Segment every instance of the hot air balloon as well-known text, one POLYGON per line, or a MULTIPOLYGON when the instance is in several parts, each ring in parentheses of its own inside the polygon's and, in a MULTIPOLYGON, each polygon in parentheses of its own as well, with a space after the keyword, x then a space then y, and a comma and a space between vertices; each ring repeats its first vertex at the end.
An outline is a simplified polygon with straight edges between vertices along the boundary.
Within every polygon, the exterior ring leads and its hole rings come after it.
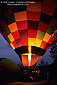
POLYGON ((54 31, 57 31, 56 29, 57 25, 57 18, 56 14, 57 12, 56 5, 56 1, 54 0, 38 0, 38 2, 35 1, 34 3, 31 3, 31 1, 27 1, 27 5, 10 6, 6 5, 8 6, 1 5, 0 12, 0 17, 1 15, 0 21, 1 21, 0 25, 1 23, 0 27, 0 31, 4 37, 14 50, 19 56, 22 61, 23 65, 26 66, 32 66, 37 60, 43 56, 46 51, 50 48, 52 43, 54 42, 56 37, 54 37, 54 31))

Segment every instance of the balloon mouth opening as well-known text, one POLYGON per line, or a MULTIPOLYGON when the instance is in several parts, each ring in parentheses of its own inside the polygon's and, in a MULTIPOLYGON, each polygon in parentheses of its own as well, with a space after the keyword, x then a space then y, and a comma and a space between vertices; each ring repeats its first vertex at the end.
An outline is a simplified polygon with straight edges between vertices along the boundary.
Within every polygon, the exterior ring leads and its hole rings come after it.
POLYGON ((41 56, 36 54, 28 53, 25 53, 21 54, 22 65, 23 64, 25 66, 32 66, 41 58, 43 57, 41 56))
POLYGON ((20 60, 21 59, 23 66, 33 66, 38 60, 39 59, 43 56, 46 51, 45 49, 42 49, 38 47, 32 46, 27 47, 29 46, 22 46, 17 48, 16 47, 15 51, 19 56, 20 60))

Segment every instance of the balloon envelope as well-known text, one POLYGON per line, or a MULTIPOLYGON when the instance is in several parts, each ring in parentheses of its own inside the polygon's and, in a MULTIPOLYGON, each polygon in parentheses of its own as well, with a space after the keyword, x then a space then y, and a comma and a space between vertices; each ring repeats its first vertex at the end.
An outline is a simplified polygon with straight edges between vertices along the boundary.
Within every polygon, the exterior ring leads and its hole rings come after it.
MULTIPOLYGON (((55 30, 57 25, 56 14, 56 2, 53 0, 54 1, 50 0, 51 1, 45 0, 40 0, 40 2, 31 3, 27 2, 28 4, 29 5, 11 6, 1 6, 1 31, 3 35, 8 42, 19 56, 21 58, 23 65, 27 65, 28 67, 28 56, 27 59, 27 64, 24 64, 26 60, 26 56, 24 59, 24 56, 21 54, 30 53, 31 53, 32 56, 32 54, 36 55, 34 54, 38 55, 43 56, 44 53, 50 48, 52 43, 53 43, 55 38, 53 34, 55 30)), ((34 60, 35 61, 32 65, 31 63, 32 66, 37 60, 36 58, 36 61, 34 60)), ((33 57, 31 57, 32 59, 33 61, 33 57)))

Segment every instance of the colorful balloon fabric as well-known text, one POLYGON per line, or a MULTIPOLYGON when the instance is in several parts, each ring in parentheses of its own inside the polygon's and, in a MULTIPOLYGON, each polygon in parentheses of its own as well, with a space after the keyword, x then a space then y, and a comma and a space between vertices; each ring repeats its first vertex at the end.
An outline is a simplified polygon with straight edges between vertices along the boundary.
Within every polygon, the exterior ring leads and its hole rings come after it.
MULTIPOLYGON (((53 34, 56 29, 57 31, 56 26, 57 28, 57 7, 56 9, 57 4, 55 0, 38 0, 38 2, 35 1, 35 3, 28 3, 27 1, 28 5, 20 6, 1 6, 0 10, 1 9, 0 13, 1 19, 0 18, 1 23, 0 30, 3 35, 7 41, 19 56, 20 57, 22 61, 24 66, 26 65, 28 66, 28 60, 24 58, 27 58, 23 56, 22 58, 21 54, 30 53, 38 55, 43 56, 43 55, 51 46, 55 39, 54 35, 53 34), (27 60, 27 64, 26 63, 27 60)), ((31 67, 38 59, 36 59, 35 62, 33 60, 32 62, 34 62, 32 65, 31 63, 31 67)))

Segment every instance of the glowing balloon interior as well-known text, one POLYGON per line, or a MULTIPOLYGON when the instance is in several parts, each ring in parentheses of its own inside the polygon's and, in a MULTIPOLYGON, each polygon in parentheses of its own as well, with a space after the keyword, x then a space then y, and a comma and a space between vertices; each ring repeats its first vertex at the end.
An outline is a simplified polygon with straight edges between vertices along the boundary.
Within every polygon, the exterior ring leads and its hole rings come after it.
POLYGON ((30 3, 29 2, 27 6, 9 6, 2 8, 4 7, 0 8, 3 9, 3 19, 1 21, 1 26, 0 28, 2 29, 1 31, 3 35, 8 42, 19 56, 22 61, 23 65, 26 66, 32 66, 39 58, 39 57, 41 58, 46 51, 50 48, 52 43, 53 43, 55 38, 53 34, 56 28, 57 23, 56 16, 56 4, 55 2, 50 0, 51 1, 45 0, 42 1, 40 0, 40 2, 30 3))

